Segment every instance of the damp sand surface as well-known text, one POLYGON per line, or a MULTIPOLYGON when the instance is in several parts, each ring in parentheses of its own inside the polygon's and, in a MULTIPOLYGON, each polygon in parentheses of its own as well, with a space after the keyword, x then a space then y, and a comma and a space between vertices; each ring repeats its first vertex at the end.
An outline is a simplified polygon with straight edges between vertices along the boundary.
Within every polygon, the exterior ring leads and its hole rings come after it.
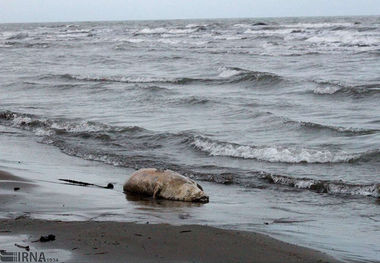
MULTIPOLYGON (((46 257, 57 258, 61 262, 60 256, 65 258, 64 262, 269 262, 328 262, 332 263, 338 261, 322 253, 312 250, 282 242, 264 235, 250 232, 224 230, 212 227, 196 225, 176 226, 165 224, 142 224, 115 222, 96 222, 92 221, 74 222, 48 221, 21 218, 17 220, 0 220, 1 227, 0 232, 17 236, 10 241, 23 246, 32 245, 31 251, 44 251, 46 257), (41 235, 46 235, 54 233, 56 240, 48 242, 32 242, 39 239, 41 235)), ((16 251, 11 247, 9 251, 16 251)))

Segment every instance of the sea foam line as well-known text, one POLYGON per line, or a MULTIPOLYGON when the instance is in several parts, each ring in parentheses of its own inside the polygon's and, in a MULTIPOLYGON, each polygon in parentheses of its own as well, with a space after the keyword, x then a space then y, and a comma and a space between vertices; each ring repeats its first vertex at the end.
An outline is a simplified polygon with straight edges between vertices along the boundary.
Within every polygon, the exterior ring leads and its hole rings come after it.
POLYGON ((264 161, 272 162, 295 163, 333 163, 348 162, 356 158, 357 156, 353 154, 349 154, 343 151, 339 152, 333 152, 323 149, 311 149, 283 146, 253 146, 214 141, 203 137, 197 136, 192 143, 193 147, 207 153, 211 156, 222 156, 249 159, 254 159, 264 161))

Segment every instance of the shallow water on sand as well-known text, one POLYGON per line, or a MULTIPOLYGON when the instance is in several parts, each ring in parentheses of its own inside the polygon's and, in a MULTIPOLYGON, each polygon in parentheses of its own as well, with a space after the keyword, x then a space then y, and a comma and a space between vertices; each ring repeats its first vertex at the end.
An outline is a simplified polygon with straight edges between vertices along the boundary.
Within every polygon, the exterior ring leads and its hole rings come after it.
MULTIPOLYGON (((378 233, 380 228, 379 191, 380 163, 379 75, 380 17, 332 17, 328 18, 305 18, 175 21, 161 21, 37 24, 0 24, 0 113, 1 143, 0 169, 9 169, 17 175, 38 180, 40 191, 30 188, 36 201, 27 204, 34 216, 97 219, 168 221, 174 223, 206 223, 234 228, 259 230, 332 252, 346 259, 374 260, 379 258, 378 233), (172 207, 171 203, 126 200, 120 189, 127 174, 140 167, 170 168, 202 182, 208 190, 213 201, 205 206, 172 207), (59 184, 61 178, 101 184, 113 182, 119 187, 112 191, 59 184), (68 207, 55 207, 45 196, 54 196, 57 202, 64 202, 68 193, 72 201, 79 197, 83 202, 74 202, 68 207)), ((25 208, 22 203, 9 204, 7 212, 22 212, 25 208)))
POLYGON ((202 186, 211 198, 209 204, 195 204, 126 196, 122 191, 122 185, 134 170, 106 165, 99 162, 88 161, 65 155, 57 149, 31 141, 26 132, 11 128, 2 128, 3 135, 0 140, 1 164, 0 169, 9 171, 22 178, 32 181, 34 187, 28 187, 20 183, 14 183, 21 188, 18 192, 13 191, 14 184, 8 189, 5 185, 0 191, 3 200, 0 210, 0 217, 11 217, 26 216, 39 219, 74 220, 124 221, 141 223, 204 224, 230 229, 258 231, 286 241, 324 251, 341 259, 348 260, 376 260, 378 255, 377 245, 379 241, 378 235, 373 234, 378 230, 376 209, 377 205, 372 198, 359 198, 356 202, 355 210, 347 214, 348 209, 352 206, 352 201, 327 195, 321 197, 319 193, 296 192, 292 191, 284 196, 281 191, 256 188, 243 188, 239 186, 217 184, 203 181, 202 186), (116 186, 113 190, 96 187, 86 187, 67 184, 58 179, 72 179, 104 186, 111 182, 116 186), (360 214, 365 211, 370 207, 374 208, 371 215, 360 214), (296 207, 293 202, 299 202, 296 207))

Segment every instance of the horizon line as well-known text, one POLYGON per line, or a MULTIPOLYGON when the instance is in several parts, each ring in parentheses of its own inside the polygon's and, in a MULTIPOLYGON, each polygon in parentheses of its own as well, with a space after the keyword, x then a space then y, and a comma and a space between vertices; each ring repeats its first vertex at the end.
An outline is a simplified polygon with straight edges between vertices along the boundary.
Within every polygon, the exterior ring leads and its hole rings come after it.
POLYGON ((373 17, 380 16, 380 14, 372 15, 374 14, 367 14, 365 15, 314 15, 292 16, 267 16, 245 17, 221 17, 199 18, 172 18, 164 19, 160 18, 154 19, 127 19, 105 20, 98 19, 92 20, 73 20, 51 21, 17 22, 0 22, 0 24, 27 24, 50 23, 75 23, 98 22, 122 22, 145 21, 165 21, 188 20, 203 20, 232 19, 264 19, 287 18, 313 18, 336 17, 373 17))

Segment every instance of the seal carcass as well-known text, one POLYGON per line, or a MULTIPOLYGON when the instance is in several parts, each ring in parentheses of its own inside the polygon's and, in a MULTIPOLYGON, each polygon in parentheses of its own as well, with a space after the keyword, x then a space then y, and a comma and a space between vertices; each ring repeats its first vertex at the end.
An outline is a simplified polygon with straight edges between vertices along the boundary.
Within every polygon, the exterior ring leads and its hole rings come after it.
POLYGON ((206 203, 209 201, 209 197, 204 192, 201 186, 192 180, 173 171, 169 170, 160 170, 153 168, 144 168, 146 169, 141 169, 135 172, 125 184, 123 188, 126 193, 140 194, 144 195, 153 196, 153 198, 159 198, 171 200, 193 202, 201 202, 206 203))

